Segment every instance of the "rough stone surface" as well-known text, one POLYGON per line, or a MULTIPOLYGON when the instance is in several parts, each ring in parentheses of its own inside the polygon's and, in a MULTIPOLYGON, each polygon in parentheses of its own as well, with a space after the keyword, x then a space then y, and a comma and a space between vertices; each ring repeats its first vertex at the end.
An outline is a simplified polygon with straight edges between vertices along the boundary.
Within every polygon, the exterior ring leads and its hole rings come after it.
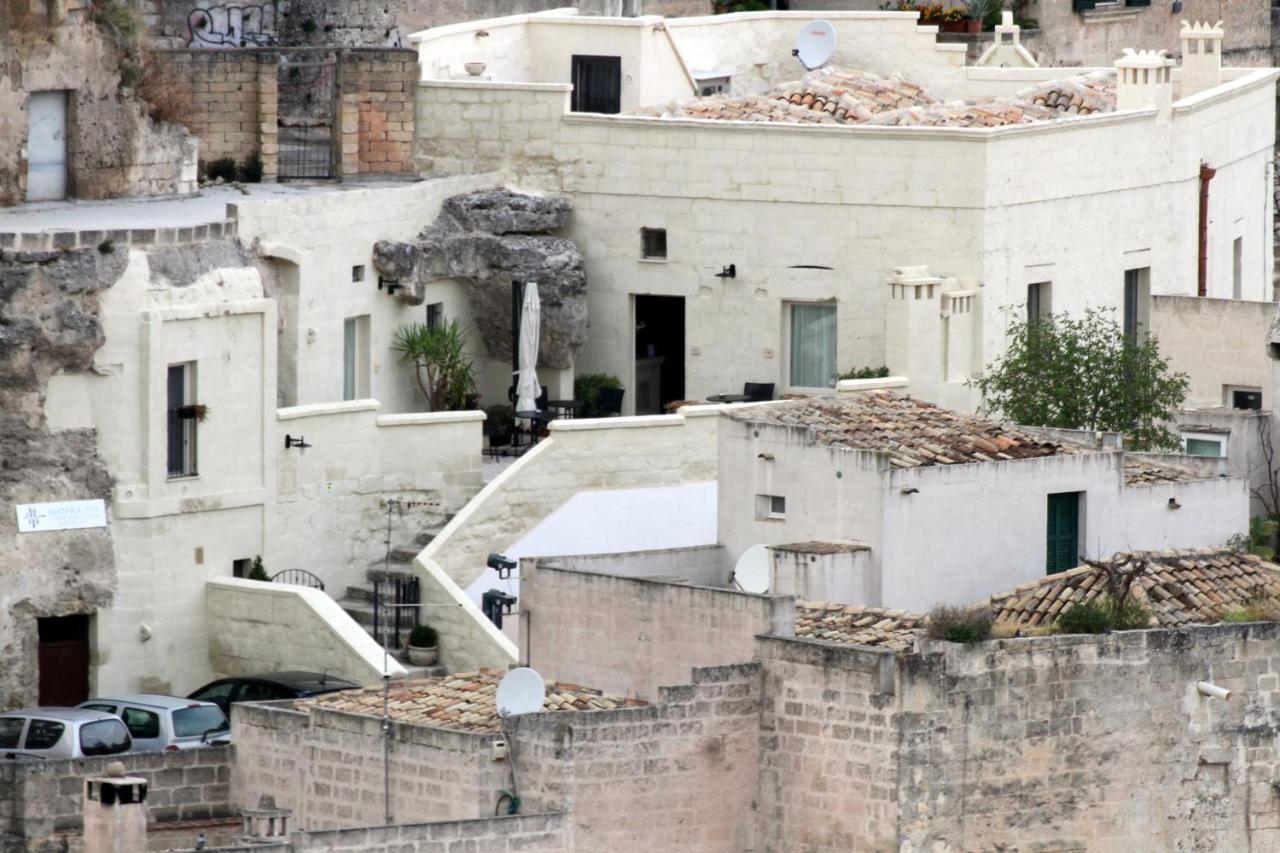
POLYGON ((414 243, 378 242, 374 249, 374 262, 380 274, 406 286, 395 295, 411 304, 421 304, 429 281, 448 278, 467 281, 479 339, 483 340, 490 358, 511 359, 511 281, 537 281, 541 303, 539 367, 569 368, 585 342, 587 327, 586 278, 581 252, 573 241, 543 233, 563 226, 571 204, 566 196, 532 196, 506 191, 482 191, 448 199, 437 220, 414 243))
POLYGON ((11 707, 35 702, 38 682, 36 623, 38 617, 91 613, 110 602, 116 582, 110 528, 44 533, 17 534, 15 503, 109 498, 113 480, 97 452, 95 432, 87 430, 50 431, 43 411, 48 379, 57 372, 91 370, 93 355, 104 339, 98 312, 98 293, 120 279, 128 259, 124 253, 104 254, 88 249, 64 253, 0 253, 0 505, 8 509, 0 515, 0 660, 0 707, 11 707))
POLYGON ((158 283, 163 280, 173 287, 186 287, 195 282, 200 276, 217 269, 244 267, 251 263, 251 259, 238 242, 231 240, 217 240, 185 246, 156 248, 149 253, 149 262, 152 281, 158 283))

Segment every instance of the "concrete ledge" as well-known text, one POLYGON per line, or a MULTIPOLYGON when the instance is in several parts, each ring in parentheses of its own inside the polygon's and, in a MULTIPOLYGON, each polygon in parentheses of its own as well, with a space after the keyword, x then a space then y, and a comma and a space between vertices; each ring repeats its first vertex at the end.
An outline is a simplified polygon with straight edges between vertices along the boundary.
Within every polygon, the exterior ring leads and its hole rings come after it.
POLYGON ((654 415, 585 419, 562 419, 549 422, 548 429, 552 432, 574 432, 600 430, 645 428, 654 427, 678 427, 684 425, 685 419, 678 415, 654 415))
POLYGON ((486 418, 485 412, 477 410, 455 411, 381 415, 376 418, 377 427, 391 427, 470 422, 483 422, 486 418))
POLYGON ((491 89, 507 91, 558 92, 568 93, 572 91, 572 84, 546 83, 506 82, 482 80, 460 80, 423 77, 418 81, 419 88, 430 87, 464 89, 491 89))
POLYGON ((1280 77, 1280 69, 1257 69, 1242 77, 1222 83, 1218 86, 1174 102, 1173 109, 1174 114, 1188 114, 1209 106, 1232 99, 1242 92, 1257 88, 1273 88, 1280 77))
POLYGON ((313 404, 277 409, 277 421, 284 421, 312 417, 346 414, 377 410, 381 407, 379 401, 375 399, 356 400, 330 403, 313 404))

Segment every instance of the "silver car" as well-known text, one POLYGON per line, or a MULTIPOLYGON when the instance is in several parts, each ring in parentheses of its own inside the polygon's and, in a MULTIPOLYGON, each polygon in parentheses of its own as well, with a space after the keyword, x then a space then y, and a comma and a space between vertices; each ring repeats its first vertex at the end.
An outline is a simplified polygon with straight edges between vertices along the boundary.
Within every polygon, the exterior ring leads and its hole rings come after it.
POLYGON ((133 743, 127 728, 119 718, 105 712, 78 708, 45 707, 17 710, 0 714, 0 760, 80 758, 125 753, 131 749, 133 743))
POLYGON ((220 708, 214 703, 157 694, 125 694, 117 696, 96 698, 80 704, 79 708, 114 714, 122 720, 132 737, 134 752, 175 751, 230 743, 230 728, 226 717, 220 708))

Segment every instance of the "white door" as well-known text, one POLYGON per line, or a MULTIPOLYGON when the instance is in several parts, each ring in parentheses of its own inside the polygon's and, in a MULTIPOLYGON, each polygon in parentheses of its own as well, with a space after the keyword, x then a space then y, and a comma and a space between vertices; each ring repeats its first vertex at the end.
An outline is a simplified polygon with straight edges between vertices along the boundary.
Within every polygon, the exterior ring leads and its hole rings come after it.
POLYGON ((62 199, 66 197, 67 173, 66 118, 66 92, 32 92, 29 101, 28 184, 27 201, 62 199))

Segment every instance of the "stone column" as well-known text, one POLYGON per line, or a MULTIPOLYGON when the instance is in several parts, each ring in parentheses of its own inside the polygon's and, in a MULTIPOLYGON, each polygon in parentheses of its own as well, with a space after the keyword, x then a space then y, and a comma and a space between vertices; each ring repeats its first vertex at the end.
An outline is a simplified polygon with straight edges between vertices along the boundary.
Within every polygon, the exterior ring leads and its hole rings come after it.
POLYGON ((259 56, 257 88, 258 92, 258 150, 262 161, 264 182, 273 182, 277 180, 279 168, 278 121, 279 72, 278 55, 272 51, 264 51, 259 56))

